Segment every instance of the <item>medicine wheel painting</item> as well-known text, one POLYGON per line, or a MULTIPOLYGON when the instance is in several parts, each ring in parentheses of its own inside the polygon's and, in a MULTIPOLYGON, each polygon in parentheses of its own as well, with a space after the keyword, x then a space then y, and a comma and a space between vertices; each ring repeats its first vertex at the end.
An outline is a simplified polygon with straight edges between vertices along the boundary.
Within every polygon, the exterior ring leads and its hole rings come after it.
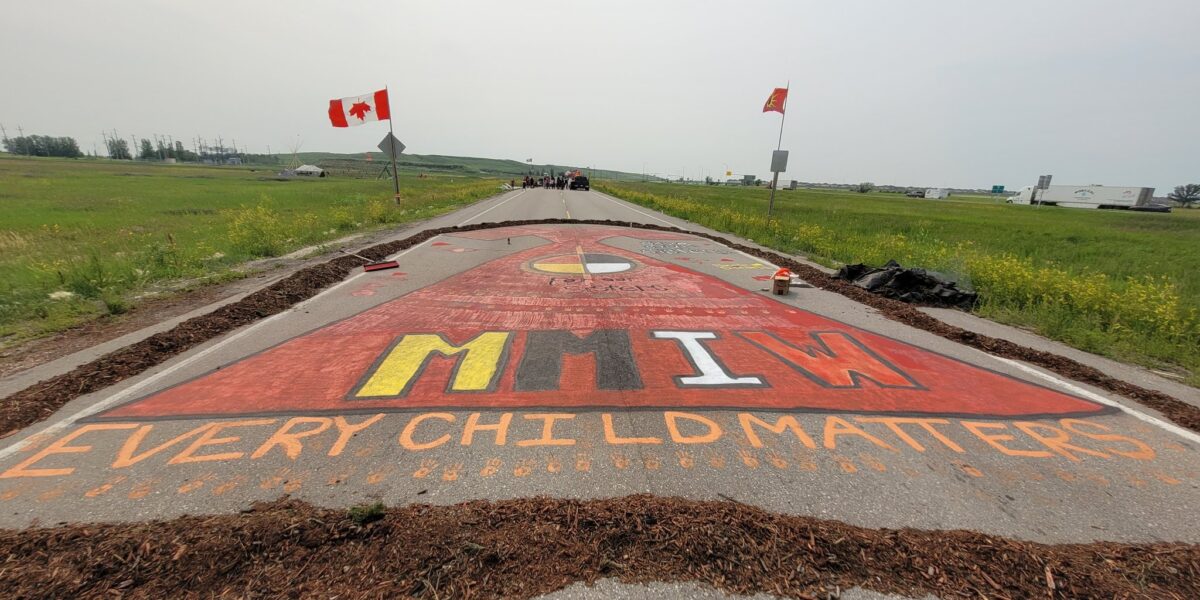
POLYGON ((608 254, 588 253, 560 255, 537 259, 531 262, 532 268, 537 271, 559 274, 607 274, 624 272, 633 269, 636 265, 629 259, 608 254))

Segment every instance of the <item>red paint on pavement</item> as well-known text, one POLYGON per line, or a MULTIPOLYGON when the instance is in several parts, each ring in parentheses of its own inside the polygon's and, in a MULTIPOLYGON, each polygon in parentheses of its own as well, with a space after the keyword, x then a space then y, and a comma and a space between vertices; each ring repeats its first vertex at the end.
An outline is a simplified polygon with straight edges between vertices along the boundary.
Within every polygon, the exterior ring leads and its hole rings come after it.
POLYGON ((441 407, 482 408, 731 408, 1003 417, 1102 413, 1106 407, 984 369, 804 311, 706 275, 604 244, 604 238, 687 239, 675 235, 600 227, 561 228, 529 227, 475 232, 461 236, 485 240, 536 234, 552 243, 505 256, 184 383, 118 407, 96 417, 101 420, 217 416, 395 411, 441 407), (484 332, 509 332, 506 350, 498 362, 496 379, 487 391, 448 391, 465 354, 431 355, 407 389, 393 397, 355 397, 355 391, 407 334, 440 334, 450 345, 463 345, 484 332), (601 329, 626 333, 639 380, 623 389, 603 389, 595 354, 564 354, 556 390, 516 385, 521 363, 535 332, 566 331, 581 339, 601 329), (537 272, 528 267, 538 261, 581 252, 623 257, 639 267, 626 272, 587 277, 537 272), (700 376, 718 371, 736 384, 708 385, 700 376), (686 344, 681 337, 712 334, 686 344))

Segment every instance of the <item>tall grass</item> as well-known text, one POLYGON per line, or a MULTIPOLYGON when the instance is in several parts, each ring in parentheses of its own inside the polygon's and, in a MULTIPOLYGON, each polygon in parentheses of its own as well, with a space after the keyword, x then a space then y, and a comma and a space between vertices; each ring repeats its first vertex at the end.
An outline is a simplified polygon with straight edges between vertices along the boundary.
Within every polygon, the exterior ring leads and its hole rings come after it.
POLYGON ((825 264, 863 262, 874 266, 893 258, 904 264, 942 271, 975 288, 981 295, 980 315, 1023 326, 1082 349, 1149 366, 1179 371, 1191 385, 1200 384, 1200 318, 1197 313, 1200 286, 1192 258, 1200 238, 1200 215, 1185 211, 1170 215, 1081 211, 975 202, 924 201, 834 192, 778 192, 778 218, 766 220, 764 190, 689 187, 660 184, 617 184, 605 181, 596 187, 621 198, 722 231, 733 233, 784 252, 803 254, 825 264))
POLYGON ((401 178, 402 204, 394 203, 388 181, 328 178, 313 180, 277 181, 266 172, 240 169, 0 157, 0 346, 59 330, 98 315, 125 313, 145 295, 171 288, 234 277, 234 267, 254 258, 275 256, 365 230, 434 216, 496 193, 499 181, 461 177, 401 178))

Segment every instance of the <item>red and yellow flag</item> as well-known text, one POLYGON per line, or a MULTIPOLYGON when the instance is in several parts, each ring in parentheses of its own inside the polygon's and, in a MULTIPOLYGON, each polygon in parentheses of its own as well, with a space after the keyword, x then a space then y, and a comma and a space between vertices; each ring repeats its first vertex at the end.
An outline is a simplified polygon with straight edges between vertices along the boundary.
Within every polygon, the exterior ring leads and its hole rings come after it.
POLYGON ((768 98, 763 108, 763 112, 778 112, 782 114, 785 112, 785 105, 788 92, 788 88, 775 88, 768 98))

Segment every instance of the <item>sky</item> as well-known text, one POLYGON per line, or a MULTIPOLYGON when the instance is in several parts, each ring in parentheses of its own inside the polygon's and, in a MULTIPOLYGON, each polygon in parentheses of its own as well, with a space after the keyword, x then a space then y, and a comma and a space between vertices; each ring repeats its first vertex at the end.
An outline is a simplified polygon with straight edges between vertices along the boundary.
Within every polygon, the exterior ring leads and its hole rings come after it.
POLYGON ((387 131, 384 123, 335 130, 327 118, 328 100, 389 87, 396 133, 412 153, 503 158, 677 176, 724 178, 725 171, 769 177, 770 156, 778 141, 780 114, 760 112, 771 89, 791 84, 782 144, 791 153, 785 180, 959 187, 1026 186, 1048 172, 1056 183, 1154 186, 1162 196, 1178 184, 1200 181, 1200 5, 1196 0, 1078 0, 977 2, 959 0, 709 1, 637 0, 359 1, 28 0, 6 3, 0 27, 0 121, 10 132, 74 136, 85 151, 103 147, 100 132, 116 129, 122 136, 225 139, 255 152, 325 151, 346 153, 372 151, 387 131))

